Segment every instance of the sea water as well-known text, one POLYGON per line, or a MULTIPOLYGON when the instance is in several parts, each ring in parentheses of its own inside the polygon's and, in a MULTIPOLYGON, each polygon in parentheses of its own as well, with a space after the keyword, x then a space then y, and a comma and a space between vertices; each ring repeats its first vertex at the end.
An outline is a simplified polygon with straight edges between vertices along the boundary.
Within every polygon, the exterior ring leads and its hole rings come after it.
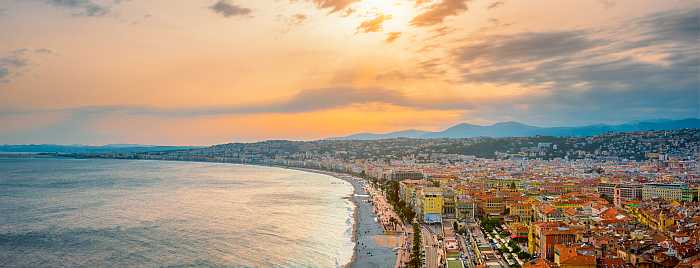
POLYGON ((193 267, 335 267, 349 262, 353 253, 352 232, 353 204, 346 199, 353 192, 350 183, 325 175, 277 168, 215 163, 149 161, 50 159, 0 159, 0 267, 193 267))

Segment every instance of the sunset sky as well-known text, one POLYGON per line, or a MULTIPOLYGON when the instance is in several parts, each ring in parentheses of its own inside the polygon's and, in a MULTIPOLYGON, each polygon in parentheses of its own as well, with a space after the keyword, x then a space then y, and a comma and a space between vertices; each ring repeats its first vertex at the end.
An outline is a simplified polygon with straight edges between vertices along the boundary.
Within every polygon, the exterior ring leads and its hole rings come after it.
POLYGON ((384 132, 407 129, 439 130, 461 122, 488 124, 504 121, 515 121, 540 126, 571 126, 600 123, 617 123, 644 119, 700 117, 700 1, 688 0, 409 0, 389 1, 371 0, 0 0, 0 144, 35 143, 82 144, 132 143, 174 145, 205 145, 229 142, 280 139, 308 140, 364 132, 384 132))

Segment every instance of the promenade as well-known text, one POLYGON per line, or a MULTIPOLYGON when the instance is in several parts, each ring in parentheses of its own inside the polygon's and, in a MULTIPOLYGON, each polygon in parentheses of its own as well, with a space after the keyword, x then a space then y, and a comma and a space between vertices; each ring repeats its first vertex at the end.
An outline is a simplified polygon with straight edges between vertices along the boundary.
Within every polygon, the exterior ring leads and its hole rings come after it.
POLYGON ((369 194, 371 198, 373 206, 373 210, 377 216, 378 222, 382 225, 387 236, 395 237, 396 253, 397 255, 395 267, 404 267, 406 263, 410 260, 410 251, 412 246, 408 237, 412 237, 412 234, 409 235, 409 229, 403 223, 400 218, 382 192, 368 184, 364 188, 369 194))
POLYGON ((378 220, 379 216, 375 212, 364 180, 349 175, 334 173, 322 172, 325 174, 334 176, 344 180, 352 184, 355 190, 351 199, 356 206, 355 212, 354 238, 356 245, 353 260, 347 267, 380 268, 393 267, 396 262, 396 255, 393 249, 399 243, 393 239, 386 237, 384 227, 378 220))

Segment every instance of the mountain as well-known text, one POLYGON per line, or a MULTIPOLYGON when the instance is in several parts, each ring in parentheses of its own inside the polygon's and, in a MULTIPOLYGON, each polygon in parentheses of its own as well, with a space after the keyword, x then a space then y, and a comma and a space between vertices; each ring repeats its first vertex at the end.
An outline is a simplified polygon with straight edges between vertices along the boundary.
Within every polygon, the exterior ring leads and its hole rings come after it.
POLYGON ((534 136, 541 128, 536 127, 514 122, 501 122, 503 123, 498 123, 488 126, 482 126, 463 123, 449 128, 441 132, 434 132, 423 136, 423 138, 461 138, 478 137, 482 136, 487 137, 525 136, 534 136))
POLYGON ((168 151, 183 150, 199 148, 201 147, 183 146, 162 146, 148 145, 126 144, 119 144, 99 146, 77 145, 64 145, 42 144, 30 144, 28 145, 0 145, 0 152, 19 153, 136 153, 145 152, 168 151))
POLYGON ((602 124, 574 127, 538 127, 515 122, 503 122, 484 126, 464 123, 453 126, 442 131, 434 132, 415 130, 400 131, 382 134, 368 133, 355 134, 343 137, 333 138, 337 140, 371 140, 401 138, 421 138, 425 139, 440 138, 460 138, 483 137, 510 137, 545 136, 589 136, 601 134, 608 132, 625 132, 655 130, 671 130, 687 128, 700 128, 700 119, 696 118, 688 118, 690 119, 671 120, 665 119, 638 121, 617 125, 608 125, 602 124))
POLYGON ((365 133, 360 133, 351 135, 346 137, 338 138, 344 140, 375 140, 380 139, 403 138, 420 138, 432 132, 416 130, 403 130, 405 131, 400 131, 387 133, 383 134, 365 133))

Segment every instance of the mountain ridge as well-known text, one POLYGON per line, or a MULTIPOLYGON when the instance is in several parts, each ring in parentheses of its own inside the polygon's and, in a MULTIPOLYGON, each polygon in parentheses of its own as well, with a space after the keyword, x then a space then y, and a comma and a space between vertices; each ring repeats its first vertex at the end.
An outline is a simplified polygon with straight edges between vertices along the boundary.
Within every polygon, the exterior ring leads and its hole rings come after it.
POLYGON ((397 138, 420 138, 424 139, 445 138, 501 137, 558 136, 588 136, 597 135, 609 132, 624 132, 654 130, 671 130, 687 128, 700 128, 700 118, 686 118, 677 120, 667 119, 657 119, 634 121, 616 125, 604 124, 596 124, 581 126, 567 127, 563 126, 557 127, 541 127, 529 125, 514 121, 500 122, 489 125, 478 125, 466 123, 460 123, 440 131, 435 132, 411 129, 384 133, 359 133, 341 137, 329 138, 332 140, 373 140, 397 138))

